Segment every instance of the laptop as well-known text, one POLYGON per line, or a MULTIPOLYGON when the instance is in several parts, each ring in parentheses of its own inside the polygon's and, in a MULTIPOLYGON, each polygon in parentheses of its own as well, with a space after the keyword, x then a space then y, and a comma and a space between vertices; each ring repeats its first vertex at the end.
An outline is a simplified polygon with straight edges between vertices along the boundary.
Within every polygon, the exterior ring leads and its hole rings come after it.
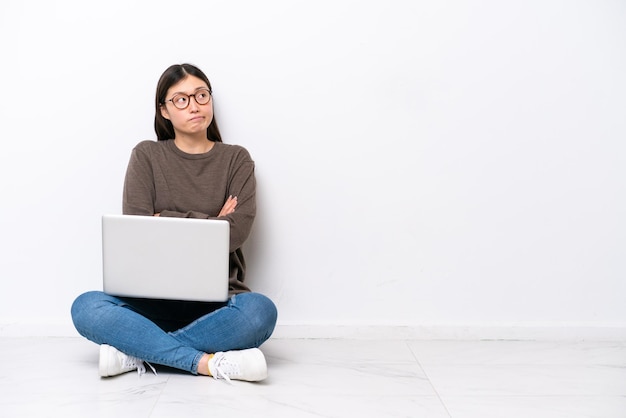
POLYGON ((210 302, 222 302, 228 299, 229 283, 229 252, 230 226, 227 220, 216 220, 124 215, 102 215, 103 291, 114 296, 210 302))

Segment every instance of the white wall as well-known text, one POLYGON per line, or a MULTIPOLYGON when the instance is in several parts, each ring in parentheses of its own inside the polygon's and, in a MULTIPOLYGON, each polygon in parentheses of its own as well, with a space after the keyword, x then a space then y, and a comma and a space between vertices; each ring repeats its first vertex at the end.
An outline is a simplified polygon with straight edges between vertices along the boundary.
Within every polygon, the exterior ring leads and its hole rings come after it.
POLYGON ((390 325, 422 330, 446 326, 456 329, 559 326, 594 329, 626 330, 626 269, 623 261, 626 247, 626 4, 621 1, 287 1, 152 1, 8 1, 0 4, 0 129, 3 146, 0 155, 0 336, 37 333, 74 335, 69 316, 71 301, 81 291, 101 288, 100 214, 121 212, 121 186, 131 148, 140 140, 153 138, 153 94, 159 74, 172 63, 191 62, 205 70, 214 85, 216 112, 226 142, 247 146, 257 163, 259 215, 247 247, 252 287, 270 296, 279 306, 281 330, 317 325, 328 331, 335 325, 390 325))

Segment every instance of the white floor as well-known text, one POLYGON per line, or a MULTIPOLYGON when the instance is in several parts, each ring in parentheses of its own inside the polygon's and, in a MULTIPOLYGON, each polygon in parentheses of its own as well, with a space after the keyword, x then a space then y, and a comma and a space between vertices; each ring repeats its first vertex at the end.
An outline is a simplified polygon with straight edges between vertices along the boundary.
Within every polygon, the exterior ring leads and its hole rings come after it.
POLYGON ((0 417, 7 417, 260 417, 399 417, 508 418, 577 417, 626 418, 626 342, 616 342, 438 341, 389 341, 272 339, 262 347, 268 361, 270 377, 262 383, 235 382, 233 386, 205 377, 198 377, 170 370, 160 370, 158 375, 130 373, 113 378, 101 379, 97 373, 98 346, 80 338, 0 338, 0 417))

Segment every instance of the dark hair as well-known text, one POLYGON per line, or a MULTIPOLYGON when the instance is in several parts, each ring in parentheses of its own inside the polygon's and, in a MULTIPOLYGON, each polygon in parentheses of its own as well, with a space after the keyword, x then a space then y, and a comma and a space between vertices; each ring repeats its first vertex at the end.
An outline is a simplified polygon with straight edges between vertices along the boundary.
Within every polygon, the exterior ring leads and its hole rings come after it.
MULTIPOLYGON (((161 113, 161 106, 165 105, 166 95, 169 88, 190 75, 198 78, 204 81, 207 85, 211 93, 212 91, 211 85, 206 75, 198 68, 190 64, 175 64, 166 69, 159 79, 157 86, 155 104, 155 120, 154 125, 156 134, 158 140, 166 140, 175 138, 175 132, 171 121, 163 117, 161 113)), ((209 140, 216 142, 222 142, 221 136, 214 114, 213 119, 207 130, 207 136, 209 140)))

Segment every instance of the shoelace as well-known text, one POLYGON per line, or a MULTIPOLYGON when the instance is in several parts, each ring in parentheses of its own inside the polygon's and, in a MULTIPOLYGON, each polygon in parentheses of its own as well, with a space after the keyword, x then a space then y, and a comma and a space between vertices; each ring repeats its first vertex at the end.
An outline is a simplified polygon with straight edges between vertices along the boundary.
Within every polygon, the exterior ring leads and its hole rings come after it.
POLYGON ((212 372, 214 379, 223 379, 232 384, 231 380, 229 376, 232 375, 236 375, 240 374, 240 370, 238 364, 228 360, 225 354, 220 352, 214 355, 213 364, 213 368, 212 372))
POLYGON ((132 369, 136 368, 139 376, 141 376, 146 373, 146 369, 144 363, 148 365, 156 377, 157 374, 156 369, 149 363, 135 357, 129 356, 124 356, 123 361, 123 368, 132 370, 132 369))

